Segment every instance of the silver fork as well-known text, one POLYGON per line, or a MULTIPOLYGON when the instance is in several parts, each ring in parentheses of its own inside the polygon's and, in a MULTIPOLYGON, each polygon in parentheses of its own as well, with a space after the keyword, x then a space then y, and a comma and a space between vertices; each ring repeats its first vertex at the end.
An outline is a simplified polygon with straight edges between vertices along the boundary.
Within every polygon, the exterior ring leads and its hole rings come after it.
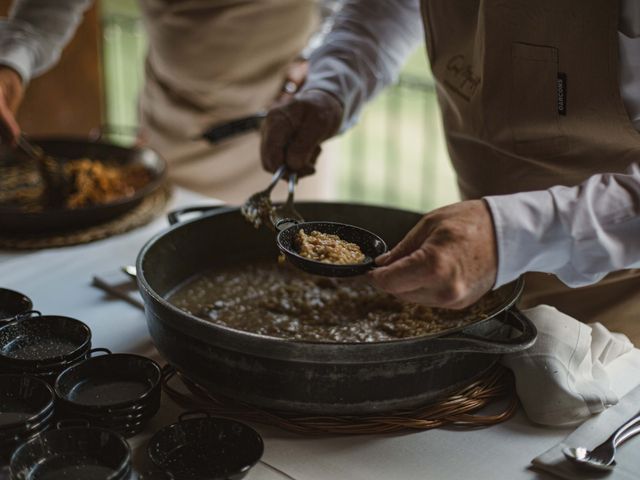
POLYGON ((273 209, 270 197, 272 191, 286 171, 286 166, 282 165, 274 174, 268 187, 264 190, 251 195, 242 207, 241 212, 245 218, 257 228, 264 222, 270 219, 270 216, 273 209))
POLYGON ((299 212, 295 209, 294 202, 294 196, 295 186, 297 182, 297 173, 290 173, 288 181, 288 195, 285 203, 272 209, 270 217, 271 223, 276 230, 281 230, 286 228, 291 225, 304 222, 304 219, 299 212))
POLYGON ((601 470, 609 470, 616 465, 615 458, 616 448, 629 439, 640 433, 640 411, 620 427, 614 431, 610 437, 592 450, 581 447, 563 449, 564 455, 569 459, 581 465, 601 470))

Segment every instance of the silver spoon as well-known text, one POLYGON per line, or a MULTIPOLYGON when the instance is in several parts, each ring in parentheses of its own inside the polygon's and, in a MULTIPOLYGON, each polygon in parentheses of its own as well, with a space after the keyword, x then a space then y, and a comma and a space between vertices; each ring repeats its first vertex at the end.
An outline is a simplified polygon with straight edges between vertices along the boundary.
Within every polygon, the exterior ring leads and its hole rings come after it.
POLYGON ((563 449, 563 453, 567 459, 581 466, 599 470, 611 470, 616 464, 614 457, 615 457, 616 448, 629 439, 640 433, 640 411, 620 427, 606 440, 592 450, 581 447, 571 448, 567 447, 563 449))

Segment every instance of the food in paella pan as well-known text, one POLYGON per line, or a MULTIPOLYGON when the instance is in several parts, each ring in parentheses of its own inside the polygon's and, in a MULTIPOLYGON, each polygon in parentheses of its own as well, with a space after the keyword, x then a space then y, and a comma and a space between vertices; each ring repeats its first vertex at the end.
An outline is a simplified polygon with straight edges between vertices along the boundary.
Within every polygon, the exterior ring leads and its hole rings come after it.
POLYGON ((297 233, 294 239, 294 243, 299 254, 308 259, 325 263, 343 265, 363 263, 366 258, 363 252, 357 244, 345 241, 337 235, 314 231, 308 234, 301 228, 297 233))
MULTIPOLYGON (((61 171, 68 189, 64 206, 69 209, 73 209, 109 203, 132 196, 138 190, 147 184, 151 178, 150 172, 144 167, 140 165, 121 165, 116 162, 85 158, 66 161, 61 171)), ((0 205, 16 206, 28 213, 41 211, 49 207, 43 194, 45 188, 37 169, 25 162, 16 166, 8 167, 3 173, 0 183, 0 205)))
POLYGON ((465 326, 485 317, 487 313, 502 303, 503 299, 497 292, 492 292, 470 307, 463 310, 446 310, 405 303, 390 295, 380 292, 361 278, 331 278, 314 276, 275 262, 259 261, 254 263, 225 267, 198 274, 169 294, 168 301, 183 310, 211 322, 228 327, 258 334, 288 339, 339 342, 366 342, 391 340, 429 335, 465 326))

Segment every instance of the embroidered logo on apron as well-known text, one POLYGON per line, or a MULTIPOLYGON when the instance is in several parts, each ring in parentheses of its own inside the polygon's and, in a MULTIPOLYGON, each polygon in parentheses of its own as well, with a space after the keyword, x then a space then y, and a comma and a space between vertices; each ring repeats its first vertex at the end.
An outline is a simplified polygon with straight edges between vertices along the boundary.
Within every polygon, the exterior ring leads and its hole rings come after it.
POLYGON ((475 74, 471 65, 461 53, 452 57, 447 64, 446 69, 446 78, 444 82, 448 87, 468 102, 476 92, 481 82, 481 78, 475 74))
POLYGON ((557 102, 558 114, 565 116, 567 109, 567 76, 565 73, 559 72, 557 76, 557 102))

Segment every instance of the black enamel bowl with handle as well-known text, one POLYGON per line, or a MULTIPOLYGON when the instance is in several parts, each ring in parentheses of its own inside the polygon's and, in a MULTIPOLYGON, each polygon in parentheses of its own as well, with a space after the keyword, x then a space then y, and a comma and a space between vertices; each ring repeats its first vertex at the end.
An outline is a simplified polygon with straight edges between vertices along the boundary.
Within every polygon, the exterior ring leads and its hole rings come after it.
POLYGON ((25 314, 31 310, 33 306, 31 299, 22 293, 12 290, 4 288, 0 288, 0 326, 15 320, 20 315, 25 314))
MULTIPOLYGON (((263 407, 316 414, 359 414, 417 407, 442 398, 470 383, 496 364, 502 354, 520 351, 530 346, 536 338, 536 328, 514 306, 523 288, 521 281, 506 285, 499 291, 503 302, 468 326, 428 336, 389 341, 364 343, 344 343, 299 341, 265 336, 237 330, 206 321, 176 308, 165 299, 177 287, 204 270, 268 259, 275 261, 279 253, 272 233, 266 229, 256 230, 244 220, 238 208, 223 207, 206 210, 202 216, 177 224, 150 240, 142 249, 137 260, 138 283, 144 300, 149 331, 156 346, 167 361, 194 381, 211 391, 263 407)), ((401 240, 422 216, 417 213, 390 208, 338 203, 301 203, 296 206, 305 219, 329 221, 356 225, 378 234, 391 247, 401 240)), ((182 216, 178 213, 169 217, 175 222, 182 216)))
POLYGON ((247 475, 249 471, 261 458, 264 450, 263 439, 254 429, 243 423, 231 419, 214 417, 202 412, 186 412, 180 415, 178 422, 163 428, 154 434, 148 445, 148 455, 157 468, 170 474, 175 478, 185 480, 239 480, 247 475))

